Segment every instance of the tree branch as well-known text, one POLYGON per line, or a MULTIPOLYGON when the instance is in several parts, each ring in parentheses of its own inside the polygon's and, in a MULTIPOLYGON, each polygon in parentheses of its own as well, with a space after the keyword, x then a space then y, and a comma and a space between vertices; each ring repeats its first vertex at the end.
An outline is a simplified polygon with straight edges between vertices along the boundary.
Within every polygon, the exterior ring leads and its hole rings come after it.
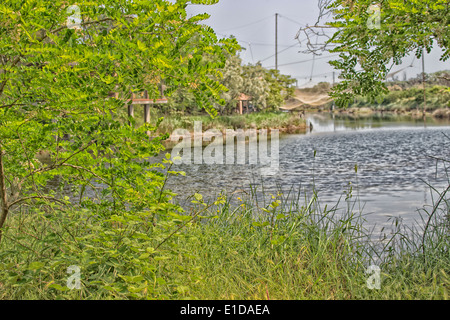
POLYGON ((2 233, 2 229, 7 217, 9 210, 6 188, 5 180, 5 176, 3 160, 4 153, 0 144, 0 197, 1 201, 0 222, 0 241, 1 243, 2 233))
MULTIPOLYGON (((5 79, 2 83, 0 87, 0 97, 2 96, 3 92, 7 82, 8 82, 8 79, 5 79)), ((16 57, 12 64, 12 68, 13 67, 20 61, 21 55, 20 55, 16 57)))
POLYGON ((27 104, 19 104, 15 103, 20 99, 18 97, 13 103, 5 105, 0 106, 0 109, 4 108, 8 108, 14 106, 24 106, 27 104))
POLYGON ((58 163, 55 163, 45 167, 35 170, 26 176, 22 179, 21 183, 28 178, 33 175, 40 172, 45 172, 53 170, 64 165, 68 161, 76 155, 82 152, 95 143, 95 140, 93 140, 84 147, 80 149, 76 152, 69 156, 69 157, 58 163))
POLYGON ((329 50, 334 44, 327 43, 328 40, 332 38, 326 34, 325 29, 336 29, 335 27, 324 25, 317 25, 317 24, 313 26, 307 26, 303 28, 300 28, 295 37, 295 39, 299 41, 300 46, 304 40, 305 42, 306 40, 307 50, 301 52, 304 53, 312 53, 316 55, 321 55, 317 52, 321 52, 329 50), (300 40, 299 38, 302 33, 306 36, 306 39, 300 40), (323 41, 323 43, 318 42, 319 38, 323 38, 324 36, 327 40, 323 41), (316 43, 312 43, 312 38, 316 36, 316 43))
POLYGON ((17 200, 9 204, 8 209, 9 209, 13 206, 26 201, 29 200, 36 199, 40 199, 52 201, 61 203, 61 204, 65 205, 66 204, 62 201, 58 199, 52 197, 42 196, 30 196, 32 197, 27 197, 20 199, 17 200))
MULTIPOLYGON (((112 18, 104 18, 104 19, 82 23, 81 22, 80 26, 87 26, 93 24, 95 24, 108 21, 114 21, 114 19, 112 18)), ((56 33, 63 30, 67 28, 67 26, 64 26, 60 27, 49 32, 52 33, 56 33)), ((41 41, 47 37, 47 34, 45 34, 43 39, 41 41)), ((128 17, 127 15, 126 17, 128 17)))

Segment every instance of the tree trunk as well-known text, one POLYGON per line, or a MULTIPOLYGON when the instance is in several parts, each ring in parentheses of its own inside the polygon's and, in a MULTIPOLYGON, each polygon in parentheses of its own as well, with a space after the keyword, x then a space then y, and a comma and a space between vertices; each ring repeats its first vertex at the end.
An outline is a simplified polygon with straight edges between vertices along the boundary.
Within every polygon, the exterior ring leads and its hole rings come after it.
POLYGON ((6 220, 9 211, 7 195, 6 190, 5 177, 3 161, 3 156, 4 156, 2 148, 0 146, 0 198, 1 202, 0 213, 0 241, 1 243, 2 234, 2 230, 6 220))

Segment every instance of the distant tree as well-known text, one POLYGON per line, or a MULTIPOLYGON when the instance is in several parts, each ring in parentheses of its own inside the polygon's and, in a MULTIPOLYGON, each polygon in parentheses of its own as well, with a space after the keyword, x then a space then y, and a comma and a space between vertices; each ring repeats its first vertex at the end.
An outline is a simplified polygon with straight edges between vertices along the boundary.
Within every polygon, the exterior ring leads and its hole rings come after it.
POLYGON ((261 64, 257 63, 256 65, 245 65, 243 68, 243 74, 244 84, 243 82, 244 93, 252 97, 252 101, 257 109, 262 110, 266 109, 267 105, 267 99, 270 94, 270 88, 269 84, 266 80, 266 69, 263 68, 261 64))
POLYGON ((340 58, 329 63, 341 72, 341 82, 335 86, 331 95, 336 98, 339 105, 344 106, 353 101, 354 97, 360 95, 368 97, 372 101, 381 94, 387 92, 385 81, 392 67, 401 64, 403 58, 413 52, 419 59, 424 51, 430 53, 433 47, 440 47, 444 51, 441 57, 441 61, 446 61, 450 56, 450 2, 446 0, 427 0, 415 1, 393 0, 381 1, 377 3, 371 0, 319 0, 319 7, 321 8, 319 20, 315 25, 300 29, 298 34, 305 33, 308 37, 307 45, 310 52, 328 51, 339 54, 340 58), (310 40, 314 35, 320 35, 328 38, 325 46, 314 46, 310 40), (333 21, 320 25, 319 22, 321 17, 332 17, 333 21), (327 36, 327 30, 335 31, 332 36, 327 36))
POLYGON ((223 113, 230 113, 234 111, 238 102, 238 98, 241 93, 245 91, 244 84, 243 71, 242 62, 241 58, 237 55, 232 55, 228 57, 225 66, 222 71, 223 78, 221 80, 221 84, 223 84, 228 90, 222 93, 222 97, 225 101, 225 104, 222 110, 223 113))
POLYGON ((450 71, 448 70, 444 70, 446 71, 440 71, 430 74, 430 82, 434 84, 441 85, 445 86, 450 87, 450 71))
POLYGON ((281 74, 279 70, 270 69, 266 71, 266 75, 265 79, 268 84, 270 89, 266 104, 268 108, 274 110, 278 110, 280 106, 282 106, 286 100, 293 96, 295 89, 292 85, 297 81, 290 76, 281 74))

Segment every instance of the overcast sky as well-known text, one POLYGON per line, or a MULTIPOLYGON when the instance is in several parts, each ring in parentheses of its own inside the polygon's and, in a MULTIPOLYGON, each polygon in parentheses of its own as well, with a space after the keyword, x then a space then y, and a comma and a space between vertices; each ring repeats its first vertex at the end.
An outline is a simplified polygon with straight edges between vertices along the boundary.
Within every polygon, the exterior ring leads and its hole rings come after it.
MULTIPOLYGON (((298 80, 299 86, 306 86, 323 81, 332 81, 332 67, 326 62, 330 60, 324 57, 332 55, 327 52, 313 62, 311 54, 298 53, 306 49, 305 45, 300 46, 295 38, 300 27, 307 24, 312 25, 316 22, 318 14, 317 0, 220 0, 218 4, 209 6, 191 5, 187 9, 189 16, 205 12, 211 15, 210 19, 204 21, 204 23, 211 26, 220 37, 234 35, 246 50, 241 53, 244 63, 255 63, 261 60, 263 67, 275 67, 275 13, 278 13, 278 60, 279 70, 284 74, 290 75, 298 80), (312 73, 314 82, 309 82, 312 73), (311 60, 306 62, 296 63, 305 60, 311 60)), ((435 50, 425 58, 425 71, 429 73, 450 68, 450 62, 439 62, 441 50, 435 50)), ((397 75, 402 79, 405 71, 408 77, 414 77, 422 71, 421 61, 408 57, 402 66, 395 66, 392 71, 398 70, 408 66, 414 61, 413 67, 406 69, 397 75)))

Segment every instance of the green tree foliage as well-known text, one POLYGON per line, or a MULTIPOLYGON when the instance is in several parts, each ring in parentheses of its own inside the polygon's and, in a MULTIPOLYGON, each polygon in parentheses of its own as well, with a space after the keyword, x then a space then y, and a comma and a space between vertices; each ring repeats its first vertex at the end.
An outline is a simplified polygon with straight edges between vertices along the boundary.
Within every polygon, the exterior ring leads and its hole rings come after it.
POLYGON ((244 82, 243 87, 244 93, 250 96, 255 106, 260 110, 266 109, 267 105, 267 99, 270 94, 270 88, 269 84, 266 80, 266 75, 267 69, 263 68, 261 64, 254 65, 248 65, 244 66, 243 70, 243 74, 244 82))
POLYGON ((368 10, 375 3, 370 0, 334 0, 329 7, 334 15, 334 21, 328 25, 339 29, 328 42, 337 46, 330 51, 339 53, 341 59, 330 62, 334 67, 342 72, 341 77, 342 81, 334 89, 332 94, 340 105, 347 105, 355 96, 360 95, 366 96, 373 100, 382 93, 388 92, 384 81, 391 68, 395 65, 399 65, 408 54, 413 53, 420 59, 423 50, 429 53, 433 47, 438 46, 444 50, 440 60, 445 61, 450 57, 449 43, 450 39, 450 9, 448 0, 432 0, 410 1, 396 0, 380 1, 379 6, 381 13, 379 27, 374 22, 374 10, 368 10))
POLYGON ((222 96, 226 103, 221 113, 231 113, 235 109, 238 102, 238 96, 243 92, 244 86, 243 88, 244 83, 242 62, 241 58, 237 55, 233 55, 228 58, 224 68, 222 72, 223 76, 221 83, 229 90, 226 92, 224 92, 222 96))
POLYGON ((269 84, 270 92, 269 96, 267 98, 267 104, 268 108, 274 110, 278 110, 278 107, 282 106, 284 102, 288 99, 294 95, 295 89, 293 85, 296 81, 296 80, 287 75, 282 75, 279 71, 274 69, 269 69, 266 73, 265 81, 269 84))
MULTIPOLYGON (((125 125, 117 116, 126 106, 132 92, 139 93, 147 89, 150 98, 159 98, 161 82, 167 87, 166 95, 178 88, 184 88, 192 93, 198 105, 203 107, 213 116, 216 112, 211 102, 219 102, 223 86, 216 79, 226 60, 224 53, 234 54, 238 46, 234 39, 219 40, 211 28, 200 23, 209 16, 205 14, 187 18, 187 0, 168 1, 164 0, 122 1, 111 0, 77 1, 77 7, 70 7, 64 0, 5 0, 0 3, 0 234, 6 234, 0 246, 7 240, 8 217, 13 211, 30 206, 35 212, 53 216, 72 210, 89 213, 90 224, 97 219, 116 219, 115 223, 124 226, 131 238, 146 225, 144 235, 133 240, 137 246, 120 247, 130 266, 141 267, 133 260, 145 244, 146 239, 154 237, 156 230, 165 230, 158 221, 173 222, 173 216, 182 213, 182 209, 170 203, 174 195, 164 189, 166 165, 143 161, 159 153, 163 148, 159 138, 149 140, 146 131, 156 129, 149 126, 134 128, 132 119, 127 119, 132 125, 125 125), (111 98, 112 91, 120 94, 118 99, 111 98), (63 191, 69 188, 73 189, 64 196, 63 191)), ((89 259, 102 255, 106 260, 115 258, 125 234, 122 227, 109 234, 104 227, 111 226, 112 220, 102 220, 96 225, 90 225, 93 236, 66 245, 80 250, 63 250, 66 254, 92 254, 88 260, 79 258, 90 266, 89 259), (89 250, 78 242, 89 243, 103 241, 97 248, 102 250, 89 250)), ((141 270, 149 278, 153 267, 144 258, 141 270)), ((201 4, 214 3, 218 1, 198 0, 190 2, 201 4)), ((65 240, 72 239, 68 234, 60 237, 65 240)), ((159 233, 159 239, 164 239, 164 233, 159 233)))
POLYGON ((285 100, 292 96, 295 89, 291 86, 296 81, 288 75, 282 75, 279 71, 272 69, 264 69, 260 63, 253 65, 250 64, 243 66, 240 57, 233 56, 228 59, 225 67, 223 71, 224 77, 221 83, 230 90, 224 94, 224 98, 229 111, 236 108, 237 99, 241 93, 245 94, 251 97, 253 103, 258 110, 277 110, 283 104, 285 100))
MULTIPOLYGON (((215 110, 221 110, 222 113, 225 110, 229 110, 231 105, 235 100, 239 94, 237 91, 241 90, 242 83, 239 81, 241 76, 240 75, 242 71, 241 60, 238 55, 231 55, 226 52, 222 52, 218 54, 222 57, 216 57, 213 55, 205 55, 202 59, 201 64, 208 66, 210 62, 225 56, 227 57, 224 67, 215 71, 211 78, 220 83, 221 87, 220 101, 210 99, 210 103, 214 106, 215 110)), ((180 112, 182 113, 193 114, 204 111, 202 107, 198 105, 196 97, 189 88, 179 87, 174 89, 167 107, 162 106, 162 109, 167 113, 175 114, 180 112)), ((193 45, 195 45, 195 41, 193 41, 193 45)))
POLYGON ((440 85, 448 87, 449 90, 448 90, 450 93, 450 71, 448 70, 444 70, 446 71, 440 71, 433 73, 430 76, 429 74, 429 79, 428 83, 432 82, 431 83, 436 85, 440 85))

